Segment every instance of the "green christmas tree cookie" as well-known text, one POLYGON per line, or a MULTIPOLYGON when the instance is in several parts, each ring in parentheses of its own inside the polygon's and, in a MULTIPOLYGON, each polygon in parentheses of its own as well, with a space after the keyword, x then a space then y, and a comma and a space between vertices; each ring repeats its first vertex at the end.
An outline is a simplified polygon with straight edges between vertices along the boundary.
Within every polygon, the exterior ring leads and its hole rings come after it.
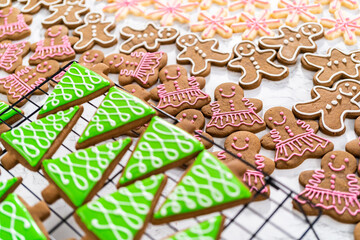
POLYGON ((0 181, 0 202, 4 200, 7 196, 9 194, 15 190, 20 183, 21 185, 22 179, 21 177, 15 177, 10 179, 9 179, 5 181, 0 181))
POLYGON ((8 109, 10 105, 9 103, 2 101, 0 101, 0 134, 4 132, 9 130, 10 128, 5 124, 3 123, 5 122, 10 125, 14 123, 22 118, 23 111, 20 109, 16 107, 8 109))
POLYGON ((124 169, 119 181, 119 186, 130 184, 136 180, 145 178, 151 175, 166 171, 168 169, 182 165, 185 162, 195 157, 198 153, 204 149, 204 145, 191 135, 178 127, 158 117, 153 117, 144 133, 139 140, 133 152, 124 169))
POLYGON ((150 120, 156 113, 155 109, 154 109, 146 103, 133 95, 116 87, 112 87, 88 124, 86 128, 80 137, 76 146, 77 149, 88 147, 104 140, 119 136, 134 128, 142 125, 150 120))
POLYGON ((83 230, 85 231, 85 239, 93 239, 94 237, 102 240, 117 239, 139 239, 144 231, 162 190, 166 183, 167 176, 162 174, 150 176, 151 177, 119 189, 115 192, 90 202, 76 210, 75 219, 83 230))
POLYGON ((178 232, 171 236, 165 239, 166 240, 187 240, 191 239, 216 240, 220 239, 220 235, 222 230, 224 221, 224 217, 220 215, 200 223, 183 231, 178 232))
POLYGON ((30 170, 37 171, 40 167, 42 160, 49 158, 52 156, 61 144, 63 140, 71 130, 81 115, 83 108, 82 106, 75 106, 65 111, 61 111, 55 114, 49 115, 46 117, 18 127, 2 134, 1 135, 0 140, 7 150, 7 153, 2 157, 1 162, 6 169, 10 169, 16 165, 19 162, 30 170))
POLYGON ((49 204, 55 202, 58 198, 63 197, 66 202, 74 208, 76 208, 91 200, 92 198, 103 185, 107 178, 129 148, 131 143, 130 137, 125 139, 116 141, 77 151, 60 158, 43 161, 43 171, 50 184, 48 187, 43 190, 42 195, 45 201, 49 204))
POLYGON ((199 154, 191 167, 185 174, 169 195, 158 211, 154 215, 152 222, 158 224, 181 219, 198 216, 207 213, 218 211, 247 202, 251 195, 249 190, 234 174, 231 170, 213 155, 206 151, 204 151, 199 154))
POLYGON ((79 64, 77 62, 72 63, 67 71, 63 76, 59 83, 55 86, 54 90, 50 94, 48 98, 39 112, 38 119, 57 112, 61 110, 65 110, 72 106, 79 105, 92 99, 99 96, 107 91, 110 87, 114 85, 112 81, 79 64))

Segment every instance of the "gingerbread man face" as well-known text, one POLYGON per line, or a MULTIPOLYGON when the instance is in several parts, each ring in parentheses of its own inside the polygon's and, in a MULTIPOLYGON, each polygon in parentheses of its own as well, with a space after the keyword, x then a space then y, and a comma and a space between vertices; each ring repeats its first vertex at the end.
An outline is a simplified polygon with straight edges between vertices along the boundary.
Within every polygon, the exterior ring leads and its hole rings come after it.
POLYGON ((68 35, 68 28, 65 27, 60 25, 57 25, 49 28, 48 29, 45 34, 45 38, 53 38, 61 36, 68 35))
POLYGON ((237 51, 240 55, 241 56, 249 56, 253 55, 256 51, 256 47, 253 42, 248 41, 244 41, 237 45, 237 51))
POLYGON ((171 40, 175 38, 178 34, 178 32, 175 28, 171 28, 166 27, 162 28, 159 32, 159 37, 163 40, 171 40))
POLYGON ((276 107, 270 109, 265 113, 264 118, 265 121, 267 125, 270 129, 275 129, 280 132, 280 135, 284 135, 283 134, 287 135, 289 134, 290 137, 294 136, 294 133, 288 133, 289 130, 292 131, 294 130, 289 128, 288 126, 295 125, 297 121, 295 117, 292 112, 288 109, 283 107, 276 107))
POLYGON ((307 36, 316 35, 320 32, 324 31, 323 30, 323 27, 319 24, 310 23, 306 23, 302 25, 301 30, 302 33, 307 36))
POLYGON ((184 48, 185 47, 194 45, 198 41, 196 36, 193 34, 188 34, 184 35, 179 37, 181 38, 178 38, 177 43, 180 46, 184 48))
POLYGON ((355 158, 350 154, 345 152, 339 151, 334 151, 327 154, 322 158, 321 163, 321 168, 326 172, 331 172, 337 174, 350 174, 354 173, 357 169, 357 162, 355 158))
POLYGON ((261 144, 259 139, 252 133, 245 131, 241 131, 233 133, 226 138, 225 143, 225 148, 237 155, 239 157, 241 157, 245 159, 251 159, 257 154, 258 154, 261 148, 261 144))
POLYGON ((170 81, 181 80, 187 80, 187 70, 183 67, 179 65, 168 65, 161 70, 159 74, 160 81, 163 83, 170 81))
MULTIPOLYGON (((215 94, 214 92, 215 98, 216 100, 220 101, 241 101, 244 95, 244 93, 243 89, 236 84, 234 83, 222 83, 224 84, 220 84, 215 90, 215 94)), ((235 107, 234 102, 232 103, 229 102, 232 109, 233 108, 235 107)), ((235 109, 231 110, 234 111, 235 109)))
POLYGON ((180 121, 184 120, 185 119, 189 121, 190 123, 194 125, 195 129, 203 129, 203 128, 205 124, 205 119, 203 115, 199 110, 191 109, 186 109, 179 113, 176 117, 180 121))
POLYGON ((143 88, 138 85, 134 84, 132 84, 124 86, 124 89, 131 93, 133 95, 139 98, 145 100, 143 101, 148 101, 150 98, 150 93, 143 88))
POLYGON ((104 59, 104 55, 102 51, 98 50, 88 50, 80 56, 79 62, 89 64, 94 65, 98 63, 101 63, 104 59))
POLYGON ((103 17, 100 13, 94 12, 87 14, 85 18, 85 22, 91 24, 93 24, 101 22, 103 20, 102 17, 103 17))

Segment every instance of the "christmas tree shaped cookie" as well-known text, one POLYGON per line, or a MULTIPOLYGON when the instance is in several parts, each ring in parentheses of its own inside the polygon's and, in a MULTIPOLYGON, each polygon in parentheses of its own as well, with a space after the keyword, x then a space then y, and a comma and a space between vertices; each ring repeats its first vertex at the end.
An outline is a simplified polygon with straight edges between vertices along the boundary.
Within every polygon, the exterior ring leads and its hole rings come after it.
POLYGON ((213 155, 206 151, 202 151, 197 157, 194 163, 185 174, 177 185, 172 191, 160 208, 154 215, 152 222, 155 224, 161 224, 171 221, 178 220, 218 211, 241 204, 248 202, 251 195, 249 190, 234 174, 231 170, 213 155))
POLYGON ((21 185, 22 179, 21 177, 14 177, 5 181, 0 181, 0 202, 2 202, 8 195, 9 194, 15 190, 20 183, 21 185))
POLYGON ((140 138, 120 178, 119 183, 120 186, 129 184, 137 180, 145 178, 151 175, 166 171, 168 169, 182 165, 189 160, 194 158, 198 153, 204 149, 203 144, 198 141, 195 137, 176 126, 158 117, 153 117, 144 133, 140 138))
POLYGON ((70 107, 81 104, 101 95, 107 91, 113 84, 111 80, 107 79, 100 75, 77 63, 73 63, 67 71, 63 76, 61 80, 55 87, 53 91, 49 96, 39 113, 38 118, 41 118, 59 111, 67 109, 70 107))
POLYGON ((49 204, 54 202, 61 197, 70 205, 74 208, 78 207, 92 199, 92 198, 103 185, 105 181, 131 145, 131 141, 130 137, 125 139, 108 143, 94 147, 81 150, 69 154, 63 157, 56 159, 43 161, 43 171, 49 181, 50 185, 43 190, 42 194, 45 201, 49 204))
POLYGON ((1 135, 0 140, 8 152, 2 157, 1 162, 5 169, 10 169, 18 163, 20 163, 29 169, 35 171, 37 171, 40 167, 42 160, 50 158, 60 146, 63 140, 71 130, 81 115, 83 108, 82 106, 75 106, 65 111, 61 111, 57 113, 21 126, 4 133, 1 135))
POLYGON ((105 196, 99 199, 88 203, 77 210, 74 217, 77 222, 84 231, 85 235, 84 239, 140 239, 141 236, 145 229, 162 190, 166 183, 167 175, 159 174, 125 187, 121 188, 117 191, 111 194, 105 196))
POLYGON ((149 121, 157 112, 145 102, 129 93, 123 91, 116 87, 112 87, 97 110, 80 137, 76 146, 77 149, 88 147, 104 140, 119 136, 134 128, 142 125, 149 121))
POLYGON ((8 124, 10 125, 16 122, 22 118, 22 116, 23 115, 20 115, 25 113, 20 109, 16 107, 7 110, 10 106, 10 104, 6 102, 0 100, 0 134, 4 132, 9 130, 9 128, 6 124, 8 124), (6 122, 6 123, 5 125, 4 122, 6 122))
POLYGON ((222 230, 224 221, 224 217, 220 215, 200 223, 183 231, 178 232, 171 236, 165 239, 166 240, 174 240, 193 239, 216 240, 220 239, 220 234, 222 230))

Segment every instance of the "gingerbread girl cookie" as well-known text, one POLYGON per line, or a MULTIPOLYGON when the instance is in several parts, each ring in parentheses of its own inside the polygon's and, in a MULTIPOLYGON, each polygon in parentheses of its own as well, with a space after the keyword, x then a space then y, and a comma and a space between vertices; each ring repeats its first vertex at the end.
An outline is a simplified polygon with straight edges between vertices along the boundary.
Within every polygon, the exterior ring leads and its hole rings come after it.
POLYGON ((179 31, 175 28, 167 27, 156 27, 154 24, 150 23, 144 28, 140 29, 135 29, 131 27, 127 26, 128 27, 123 27, 120 33, 121 38, 125 40, 120 46, 119 51, 125 53, 129 54, 136 49, 142 47, 151 52, 157 51, 160 47, 161 44, 169 44, 174 43, 179 35, 179 31))
POLYGON ((190 63, 192 65, 191 70, 191 74, 197 76, 206 76, 210 74, 212 64, 216 66, 225 66, 233 56, 233 53, 228 53, 222 52, 218 50, 219 42, 215 39, 210 39, 204 40, 200 39, 194 34, 186 34, 178 38, 176 42, 177 48, 182 51, 177 55, 177 63, 182 64, 186 64, 190 63))
POLYGON ((264 130, 266 126, 264 121, 257 113, 261 111, 262 107, 262 101, 258 99, 245 98, 243 89, 238 85, 234 83, 223 83, 216 88, 214 93, 216 101, 203 107, 202 111, 206 117, 211 117, 211 119, 206 126, 206 132, 215 137, 225 137, 233 132, 241 130, 253 132, 255 133, 264 130))
POLYGON ((354 79, 359 79, 360 77, 359 71, 360 63, 360 50, 353 51, 349 52, 345 52, 339 49, 335 48, 330 48, 327 55, 314 54, 308 53, 304 54, 301 60, 302 66, 307 69, 313 71, 317 71, 313 78, 314 84, 328 87, 332 87, 333 83, 341 79, 349 78, 354 79))
POLYGON ((187 76, 187 70, 183 67, 179 65, 168 65, 161 70, 159 74, 159 78, 162 84, 159 85, 151 90, 151 98, 156 101, 159 101, 157 107, 162 110, 172 115, 175 115, 185 109, 190 108, 198 109, 210 102, 210 96, 201 90, 205 85, 205 79, 202 77, 187 76))
POLYGON ((17 67, 22 65, 22 61, 24 56, 29 52, 30 47, 30 43, 26 41, 16 42, 18 43, 13 43, 10 41, 4 41, 0 42, 0 69, 4 70, 9 73, 12 73, 17 67))
POLYGON ((214 153, 220 160, 224 161, 229 168, 235 173, 237 173, 245 184, 247 184, 251 192, 259 195, 254 199, 259 200, 264 200, 270 196, 270 187, 265 183, 264 174, 269 175, 274 171, 275 167, 274 161, 266 157, 259 154, 261 147, 260 139, 255 134, 245 131, 239 131, 233 133, 227 137, 224 144, 226 149, 246 162, 243 162, 239 159, 234 157, 225 151, 216 152, 214 153))
POLYGON ((104 63, 108 66, 111 73, 119 73, 119 77, 118 77, 120 85, 126 85, 131 83, 136 82, 144 88, 148 88, 154 85, 158 80, 158 74, 161 68, 165 66, 167 62, 167 54, 163 52, 148 52, 144 49, 139 49, 129 54, 117 53, 109 55, 105 58, 104 63))
POLYGON ((258 87, 261 83, 263 76, 271 80, 280 80, 288 76, 289 70, 284 66, 278 65, 273 62, 277 53, 273 50, 260 50, 253 42, 247 41, 242 41, 236 45, 233 50, 236 58, 232 60, 228 63, 228 69, 234 71, 238 71, 242 73, 242 75, 239 80, 240 86, 245 89, 252 89, 258 87))
POLYGON ((332 150, 334 145, 328 140, 315 134, 318 130, 318 123, 314 121, 307 121, 297 120, 294 115, 289 109, 282 107, 274 107, 265 112, 264 119, 267 125, 272 130, 261 139, 261 143, 264 148, 276 151, 274 160, 275 162, 276 168, 285 169, 294 168, 298 166, 305 160, 309 158, 316 158, 321 157, 328 152, 332 150))
POLYGON ((343 151, 333 151, 326 154, 321 161, 321 169, 304 171, 299 175, 299 181, 305 188, 293 201, 294 208, 300 210, 308 215, 317 215, 319 211, 309 204, 307 200, 310 200, 312 204, 321 209, 322 213, 331 217, 338 221, 346 223, 356 223, 360 221, 360 206, 359 197, 360 193, 359 189, 360 183, 360 179, 355 173, 357 169, 357 162, 353 155, 343 151))
POLYGON ((354 118, 360 115, 360 83, 356 80, 347 79, 336 82, 332 88, 329 88, 321 86, 315 86, 310 93, 313 99, 307 102, 297 104, 293 107, 293 111, 297 117, 304 119, 320 119, 320 130, 326 134, 338 136, 343 134, 346 128, 344 123, 345 117, 354 118))
POLYGON ((32 16, 30 15, 20 13, 20 10, 16 8, 12 7, 6 7, 8 8, 1 9, 0 12, 0 41, 5 40, 18 40, 26 37, 30 35, 31 31, 29 26, 27 25, 31 24, 32 20, 32 16))
POLYGON ((317 46, 314 41, 319 39, 323 37, 323 28, 320 24, 316 23, 305 23, 295 29, 287 26, 283 26, 279 28, 280 35, 273 37, 263 37, 259 39, 259 47, 266 49, 274 49, 278 51, 277 56, 278 61, 284 64, 295 64, 297 60, 298 55, 302 52, 316 52, 317 46))
POLYGON ((29 64, 34 65, 38 64, 45 60, 51 60, 49 59, 60 61, 64 61, 74 59, 76 54, 72 46, 78 41, 78 37, 68 37, 68 28, 62 25, 57 25, 49 28, 45 34, 45 39, 32 44, 31 49, 34 53, 29 59, 29 64))
POLYGON ((86 51, 92 48, 96 44, 97 44, 104 48, 112 46, 116 44, 117 40, 115 36, 109 32, 116 27, 114 21, 105 21, 105 17, 102 13, 94 12, 90 12, 86 14, 84 20, 84 24, 74 30, 73 35, 79 36, 80 40, 74 45, 74 48, 77 53, 81 53, 86 51))

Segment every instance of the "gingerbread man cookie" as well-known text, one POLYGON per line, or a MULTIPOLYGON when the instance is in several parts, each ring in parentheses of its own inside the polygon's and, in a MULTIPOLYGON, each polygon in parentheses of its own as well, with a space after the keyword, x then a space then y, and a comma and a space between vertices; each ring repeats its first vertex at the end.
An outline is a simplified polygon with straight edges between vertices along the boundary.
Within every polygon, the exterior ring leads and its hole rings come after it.
POLYGON ((42 7, 49 8, 49 6, 60 3, 62 1, 60 0, 17 0, 21 3, 24 3, 25 5, 21 10, 21 12, 25 13, 34 14, 38 12, 42 7))
POLYGON ((323 37, 323 28, 320 24, 316 23, 306 23, 296 28, 297 29, 286 26, 279 27, 280 35, 272 37, 263 37, 259 39, 259 47, 266 49, 274 49, 278 51, 277 56, 278 61, 284 64, 295 64, 297 60, 298 55, 302 52, 316 52, 317 46, 314 41, 319 39, 323 37))
POLYGON ((9 73, 12 73, 17 67, 22 65, 22 61, 24 56, 29 52, 30 47, 30 43, 26 41, 16 42, 18 43, 13 43, 10 41, 2 41, 4 42, 0 42, 0 69, 2 69, 9 73))
POLYGON ((206 76, 210 74, 212 64, 216 66, 225 66, 234 55, 231 53, 222 52, 218 50, 219 42, 215 39, 209 39, 205 40, 199 39, 196 35, 192 34, 186 34, 178 38, 176 42, 177 48, 182 51, 177 55, 177 63, 181 64, 185 64, 190 63, 192 66, 191 70, 191 74, 197 76, 206 76))
MULTIPOLYGON (((21 66, 16 69, 14 73, 5 77, 0 78, 0 92, 6 94, 10 103, 13 104, 32 91, 38 86, 46 80, 46 78, 51 76, 57 72, 59 68, 59 62, 52 60, 44 61, 33 68, 26 66, 21 66)), ((40 87, 41 88, 34 91, 33 94, 42 94, 48 90, 48 84, 45 84, 40 87)), ((16 105, 20 107, 26 103, 28 99, 23 99, 22 101, 16 104, 16 105)))
POLYGON ((321 169, 304 171, 299 175, 299 181, 305 188, 293 201, 294 208, 299 210, 301 205, 302 210, 300 211, 308 215, 317 215, 319 211, 310 205, 306 200, 310 200, 316 207, 321 208, 322 213, 331 217, 338 221, 346 223, 356 223, 360 221, 360 204, 359 200, 360 190, 359 192, 360 179, 355 173, 357 169, 357 162, 353 155, 343 151, 333 151, 326 154, 321 161, 321 169))
POLYGON ((79 36, 80 40, 74 45, 75 52, 81 53, 86 51, 90 49, 96 44, 100 45, 102 47, 109 47, 115 45, 117 41, 116 37, 109 32, 116 27, 114 21, 105 21, 105 17, 102 13, 94 12, 90 12, 85 15, 84 22, 83 26, 77 27, 74 31, 72 35, 79 36))
POLYGON ((328 140, 315 134, 318 130, 318 123, 314 121, 307 121, 297 120, 294 115, 289 109, 282 107, 274 107, 265 112, 264 118, 267 126, 272 130, 261 139, 261 143, 264 148, 276 151, 274 160, 277 168, 284 169, 294 168, 300 165, 305 160, 309 158, 316 158, 321 157, 328 152, 332 150, 334 145, 328 140))
POLYGON ((333 13, 340 9, 342 6, 348 8, 348 9, 352 9, 354 10, 359 8, 358 0, 315 0, 316 3, 325 4, 329 4, 329 12, 332 13, 333 13))
POLYGON ((268 9, 270 8, 270 2, 267 0, 232 0, 232 3, 229 4, 229 10, 232 11, 238 10, 243 8, 245 12, 247 12, 251 14, 254 14, 255 12, 255 8, 268 9))
POLYGON ((145 28, 139 29, 135 29, 131 27, 127 26, 128 27, 123 27, 120 33, 121 39, 127 40, 120 45, 119 51, 125 53, 129 54, 136 49, 142 47, 151 52, 157 51, 160 47, 161 44, 169 44, 174 43, 179 35, 179 31, 175 28, 167 27, 156 27, 153 23, 148 23, 145 28))
POLYGON ((246 162, 242 162, 240 159, 236 158, 224 151, 217 152, 213 153, 221 160, 224 161, 233 172, 238 174, 244 183, 247 184, 251 192, 259 195, 254 199, 259 200, 264 200, 270 196, 270 189, 268 185, 266 185, 263 172, 269 175, 274 171, 275 167, 274 161, 266 157, 259 154, 261 147, 260 139, 255 134, 245 131, 239 131, 233 133, 226 138, 224 145, 226 149, 246 162), (246 163, 250 164, 251 166, 247 165, 246 163))
POLYGON ((203 114, 207 117, 211 117, 211 119, 206 126, 206 132, 215 137, 225 137, 233 132, 241 130, 253 132, 255 133, 264 130, 266 126, 264 121, 257 113, 261 111, 262 107, 262 101, 258 99, 245 98, 243 89, 238 85, 234 83, 223 83, 216 88, 214 93, 216 101, 203 107, 202 110, 203 114))
POLYGON ((16 8, 12 7, 6 7, 8 8, 1 9, 0 12, 0 41, 5 40, 18 40, 26 37, 30 35, 31 31, 29 26, 27 25, 31 24, 32 20, 32 16, 30 15, 20 13, 20 10, 16 8))
POLYGON ((74 59, 76 54, 72 46, 78 41, 78 37, 68 37, 68 28, 62 25, 56 25, 47 29, 45 35, 45 39, 32 44, 31 49, 34 53, 29 59, 29 64, 34 65, 38 64, 45 60, 51 60, 49 59, 60 61, 64 61, 74 59))
POLYGON ((354 79, 359 79, 360 77, 359 71, 360 63, 360 50, 348 52, 346 52, 336 48, 331 48, 326 55, 314 54, 307 53, 302 57, 301 62, 303 67, 309 70, 317 71, 313 78, 314 84, 328 87, 332 87, 333 83, 341 79, 349 78, 354 79))
POLYGON ((65 0, 60 4, 50 6, 49 10, 53 13, 52 14, 44 19, 42 21, 42 25, 46 28, 58 24, 62 24, 62 23, 66 26, 72 29, 77 27, 81 25, 83 22, 81 16, 86 14, 90 10, 85 4, 84 0, 65 0))
POLYGON ((131 83, 136 82, 144 88, 148 88, 154 85, 158 80, 158 74, 161 68, 165 66, 167 62, 167 54, 163 52, 148 52, 144 49, 139 49, 129 54, 117 53, 109 55, 105 58, 104 63, 108 66, 111 73, 119 73, 119 77, 118 77, 120 85, 126 85, 131 83))
POLYGON ((276 52, 273 50, 260 50, 253 42, 247 41, 242 41, 236 45, 233 50, 236 58, 230 61, 227 66, 229 70, 242 72, 239 82, 240 86, 245 89, 252 89, 258 87, 261 83, 263 76, 271 80, 280 80, 288 76, 289 72, 288 68, 284 66, 278 65, 272 61, 275 60, 276 52))
POLYGON ((172 115, 175 115, 185 109, 190 108, 198 109, 210 102, 210 96, 201 90, 205 85, 206 80, 202 77, 187 76, 187 70, 183 67, 179 65, 168 65, 161 70, 159 74, 159 78, 162 84, 159 85, 151 90, 151 98, 156 101, 159 101, 157 107, 162 110, 172 115))
POLYGON ((292 108, 296 116, 303 119, 319 119, 320 123, 320 130, 326 134, 338 136, 343 134, 346 128, 344 123, 345 117, 354 118, 360 115, 360 104, 358 103, 360 100, 360 83, 356 80, 347 79, 336 82, 335 85, 331 88, 320 86, 315 86, 310 93, 313 99, 307 102, 297 104, 292 108))

